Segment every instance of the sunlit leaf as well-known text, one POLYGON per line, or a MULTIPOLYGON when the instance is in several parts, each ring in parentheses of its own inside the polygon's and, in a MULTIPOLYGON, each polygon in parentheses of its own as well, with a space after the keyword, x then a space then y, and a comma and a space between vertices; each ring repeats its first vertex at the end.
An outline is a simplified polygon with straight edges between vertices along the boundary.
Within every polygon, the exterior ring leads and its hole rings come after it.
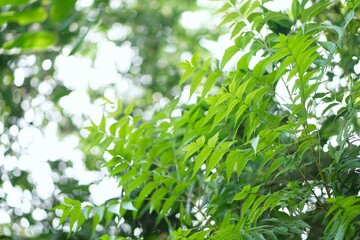
POLYGON ((51 6, 50 11, 50 16, 51 20, 55 23, 57 23, 64 20, 71 15, 71 13, 75 10, 75 6, 76 0, 54 0, 51 6))
POLYGON ((44 50, 50 47, 55 45, 57 41, 57 36, 54 34, 50 32, 44 31, 40 31, 38 32, 24 33, 18 37, 3 44, 3 48, 5 49, 18 48, 26 50, 44 50))
POLYGON ((231 59, 239 50, 240 49, 236 46, 232 46, 228 48, 227 48, 224 53, 223 57, 221 61, 221 67, 224 68, 224 67, 231 59))

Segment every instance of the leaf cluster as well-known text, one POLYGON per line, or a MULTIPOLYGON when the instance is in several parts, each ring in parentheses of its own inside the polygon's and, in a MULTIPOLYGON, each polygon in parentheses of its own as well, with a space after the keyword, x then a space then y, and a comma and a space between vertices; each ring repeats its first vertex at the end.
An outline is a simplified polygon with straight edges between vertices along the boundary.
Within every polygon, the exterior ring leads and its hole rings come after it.
MULTIPOLYGON (((123 192, 121 198, 114 202, 118 219, 122 218, 131 223, 132 231, 137 227, 142 228, 144 238, 155 235, 178 239, 298 239, 302 234, 313 238, 336 239, 359 239, 359 181, 358 170, 359 162, 357 145, 359 128, 358 117, 360 108, 358 76, 349 74, 346 79, 348 86, 341 89, 342 98, 338 100, 332 90, 324 87, 330 80, 325 77, 338 51, 344 48, 342 41, 348 26, 358 14, 359 0, 340 7, 346 12, 341 25, 314 22, 316 16, 331 7, 332 1, 322 1, 308 6, 305 1, 294 0, 290 11, 286 13, 271 11, 264 6, 265 1, 225 1, 217 12, 223 16, 221 24, 229 27, 234 44, 226 49, 219 66, 195 53, 190 61, 186 61, 180 65, 185 70, 179 85, 185 84, 190 78, 190 95, 197 95, 196 104, 184 104, 175 99, 148 121, 132 115, 130 110, 122 114, 119 120, 107 127, 107 118, 103 118, 99 126, 95 124, 88 128, 90 142, 111 154, 112 159, 104 164, 108 169, 110 175, 118 179, 123 192), (153 215, 153 229, 147 228, 144 220, 153 215), (323 40, 329 32, 336 33, 336 41, 323 40), (222 69, 233 61, 236 65, 229 73, 222 69), (210 90, 216 85, 218 89, 214 95, 210 90), (239 59, 235 58, 237 52, 241 55, 239 59), (342 106, 337 112, 334 106, 342 106), (330 127, 338 121, 335 128, 330 127), (174 116, 175 111, 182 113, 174 116), (336 139, 335 145, 331 139, 336 139)), ((81 226, 84 218, 77 216, 75 223, 69 215, 75 231, 81 226)), ((93 219, 94 229, 101 219, 93 209, 93 219)), ((67 217, 64 209, 63 219, 67 217)), ((107 209, 114 209, 107 204, 107 209)))

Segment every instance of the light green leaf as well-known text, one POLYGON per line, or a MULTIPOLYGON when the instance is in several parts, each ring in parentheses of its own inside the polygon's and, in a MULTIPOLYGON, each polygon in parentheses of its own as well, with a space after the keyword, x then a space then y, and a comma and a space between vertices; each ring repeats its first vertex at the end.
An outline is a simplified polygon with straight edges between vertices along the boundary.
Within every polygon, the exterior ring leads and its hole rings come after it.
POLYGON ((126 115, 131 115, 131 114, 133 111, 135 105, 133 104, 135 103, 131 103, 125 108, 124 113, 126 115))
POLYGON ((207 143, 207 146, 212 147, 212 148, 215 147, 216 144, 219 138, 219 132, 217 132, 214 136, 209 139, 207 143))
POLYGON ((227 48, 224 53, 223 57, 221 61, 221 68, 225 68, 224 67, 231 59, 240 49, 236 46, 232 46, 228 48, 227 48))
POLYGON ((238 156, 237 161, 237 175, 240 176, 245 167, 250 159, 249 157, 243 154, 242 154, 238 156))
POLYGON ((16 22, 20 25, 25 25, 30 24, 36 22, 41 22, 45 21, 47 17, 47 13, 44 8, 40 7, 39 7, 19 12, 9 12, 1 13, 0 16, 0 24, 3 24, 7 22, 16 22))
POLYGON ((146 197, 158 186, 158 183, 156 182, 149 182, 143 187, 140 193, 135 202, 135 208, 139 209, 141 206, 146 197))
POLYGON ((149 175, 148 173, 144 173, 138 176, 132 181, 130 183, 128 187, 124 189, 126 190, 125 191, 129 194, 133 191, 138 187, 143 184, 147 182, 146 181, 149 179, 149 175))
POLYGON ((245 111, 246 110, 248 109, 248 105, 242 104, 244 105, 241 105, 236 114, 236 115, 235 119, 237 123, 238 123, 238 122, 240 118, 243 114, 245 111))
POLYGON ((342 38, 344 30, 344 28, 343 28, 329 24, 319 24, 311 23, 306 25, 305 24, 304 33, 307 34, 311 34, 318 33, 320 32, 329 30, 337 34, 338 35, 338 39, 335 43, 339 46, 341 46, 342 38))
POLYGON ((224 12, 230 8, 231 7, 233 6, 229 3, 227 2, 223 5, 221 6, 223 7, 221 7, 215 12, 216 14, 224 12))
POLYGON ((225 144, 223 143, 220 144, 220 149, 215 149, 207 165, 206 170, 205 177, 206 177, 210 174, 211 170, 213 170, 222 158, 227 151, 230 146, 225 147, 225 149, 221 149, 221 145, 222 146, 225 144))
POLYGON ((320 3, 316 3, 311 6, 303 11, 301 15, 300 21, 303 23, 309 22, 307 21, 311 19, 315 16, 324 10, 332 3, 330 2, 318 2, 320 3))
POLYGON ((236 96, 238 99, 242 99, 246 89, 247 89, 247 87, 250 82, 249 79, 248 81, 244 81, 238 88, 237 93, 236 91, 236 96))
POLYGON ((121 203, 121 208, 126 209, 124 210, 137 211, 137 210, 134 206, 132 202, 128 201, 124 202, 121 203))
POLYGON ((242 21, 240 22, 235 24, 235 26, 231 34, 231 38, 230 36, 231 39, 238 35, 241 31, 246 25, 244 21, 242 21))
POLYGON ((217 70, 209 75, 206 80, 204 85, 202 93, 202 97, 204 97, 211 89, 214 85, 218 79, 222 74, 223 73, 219 70, 217 70))
POLYGON ((257 151, 257 147, 259 142, 260 137, 258 134, 257 137, 253 138, 251 141, 251 145, 254 151, 254 152, 256 156, 257 151))
POLYGON ((215 127, 217 127, 220 122, 225 119, 226 115, 224 114, 226 114, 226 110, 227 110, 226 106, 221 106, 218 110, 218 112, 216 114, 210 129, 211 132, 215 127))
POLYGON ((228 93, 221 93, 223 94, 218 94, 218 97, 215 104, 212 107, 216 108, 218 106, 224 102, 231 97, 232 97, 232 94, 228 93))
POLYGON ((62 212, 62 214, 59 221, 59 225, 62 225, 68 217, 70 215, 71 209, 72 208, 69 207, 65 208, 62 212))
POLYGON ((244 186, 241 191, 240 193, 239 191, 238 195, 237 193, 233 199, 234 200, 242 200, 246 198, 250 191, 251 187, 251 185, 249 184, 245 186, 244 186))
POLYGON ((236 19, 240 17, 238 13, 236 12, 232 12, 230 13, 225 15, 223 19, 219 25, 220 26, 224 25, 225 24, 235 20, 236 19))
POLYGON ((273 161, 273 162, 270 167, 267 171, 265 175, 266 180, 271 174, 277 170, 279 170, 280 166, 283 165, 286 160, 284 157, 280 157, 273 161))
POLYGON ((38 32, 24 33, 18 37, 3 44, 3 48, 5 49, 20 48, 24 50, 44 50, 56 44, 57 40, 57 35, 54 34, 50 32, 44 31, 40 31, 38 32))
POLYGON ((195 52, 192 57, 191 60, 191 64, 195 67, 197 67, 200 59, 200 56, 198 51, 195 51, 195 52))
POLYGON ((28 3, 31 1, 29 0, 1 0, 0 2, 0 6, 10 5, 15 6, 23 5, 28 3))
POLYGON ((106 119, 104 115, 103 114, 101 121, 99 125, 99 130, 105 132, 106 123, 106 119))
POLYGON ((225 114, 225 118, 227 118, 231 112, 240 102, 240 100, 238 99, 234 99, 233 102, 232 100, 230 104, 229 104, 225 114))
POLYGON ((183 161, 185 161, 193 154, 197 151, 204 146, 205 141, 205 137, 204 136, 200 136, 202 137, 198 138, 196 142, 193 142, 184 147, 183 149, 187 151, 186 155, 185 156, 183 161))
POLYGON ((231 151, 227 156, 225 163, 226 167, 226 177, 229 183, 232 174, 235 170, 235 165, 237 161, 237 159, 240 153, 240 150, 234 150, 236 151, 231 151))
POLYGON ((243 1, 241 6, 239 10, 242 15, 245 16, 246 16, 246 14, 249 10, 252 3, 253 2, 249 0, 247 1, 243 1))
POLYGON ((197 157, 193 170, 193 173, 191 177, 192 178, 194 177, 201 167, 201 166, 207 159, 210 155, 214 148, 214 147, 205 146, 202 151, 201 151, 197 157))
POLYGON ((281 49, 277 51, 274 55, 269 57, 262 60, 255 66, 253 71, 253 75, 255 78, 259 78, 268 65, 272 63, 275 63, 285 57, 291 53, 288 48, 281 48, 281 49))
POLYGON ((201 70, 200 70, 196 72, 193 77, 191 83, 190 92, 190 96, 188 97, 191 97, 195 91, 198 86, 200 85, 201 81, 203 78, 205 74, 205 72, 201 70))
POLYGON ((186 69, 180 80, 179 85, 182 85, 185 81, 189 79, 196 69, 195 67, 188 67, 190 68, 186 69))

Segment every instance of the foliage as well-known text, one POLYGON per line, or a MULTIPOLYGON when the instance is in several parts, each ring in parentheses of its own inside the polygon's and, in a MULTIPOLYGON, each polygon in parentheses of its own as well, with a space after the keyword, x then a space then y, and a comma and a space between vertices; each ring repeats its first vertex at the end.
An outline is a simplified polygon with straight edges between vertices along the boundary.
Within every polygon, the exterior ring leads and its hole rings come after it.
MULTIPOLYGON (((206 33, 201 29, 189 32, 179 24, 179 19, 185 10, 191 11, 199 9, 195 1, 156 1, 114 1, 104 0, 86 1, 64 0, 5 0, 0 2, 0 161, 0 215, 5 212, 10 218, 10 223, 3 224, 4 219, 0 219, 0 238, 9 236, 13 239, 35 238, 40 239, 65 239, 67 234, 66 228, 54 229, 59 216, 49 209, 63 202, 64 198, 75 198, 80 202, 90 201, 89 186, 97 184, 98 180, 84 184, 80 182, 78 176, 69 176, 68 171, 80 165, 90 174, 102 174, 97 167, 98 157, 96 151, 89 151, 81 142, 77 148, 83 152, 72 158, 67 153, 55 159, 36 159, 40 165, 53 172, 46 180, 55 187, 51 197, 40 197, 38 184, 33 178, 36 173, 24 166, 31 148, 29 144, 22 144, 21 137, 30 132, 36 136, 27 136, 27 140, 42 134, 46 136, 48 128, 56 125, 58 138, 64 144, 68 138, 80 139, 80 129, 89 118, 88 114, 70 113, 61 106, 60 102, 77 91, 62 79, 57 62, 59 58, 64 57, 71 60, 76 58, 89 60, 95 66, 99 46, 92 40, 94 36, 100 36, 104 40, 117 47, 130 46, 135 53, 128 70, 114 69, 119 81, 110 86, 97 89, 89 88, 83 90, 92 101, 103 95, 106 90, 116 88, 121 79, 127 79, 144 92, 144 96, 137 102, 136 111, 146 111, 154 101, 152 95, 156 93, 166 97, 172 97, 179 87, 175 86, 175 91, 167 91, 173 88, 180 74, 177 64, 182 53, 198 45, 193 43, 205 36, 215 37, 219 32, 206 33), (26 196, 28 201, 21 201, 22 206, 29 206, 24 211, 12 201, 6 185, 22 194, 17 200, 26 196), (40 209, 48 211, 44 220, 35 220, 33 213, 40 209), (109 32, 114 28, 119 32, 125 32, 121 38, 111 39, 109 32), (144 76, 150 77, 150 82, 143 83, 144 76), (154 63, 164 67, 154 68, 154 63), (121 6, 114 6, 114 2, 118 2, 121 6), (173 49, 169 55, 170 46, 173 49)), ((75 239, 88 239, 91 234, 92 224, 87 222, 82 225, 81 231, 71 237, 75 239)), ((126 107, 131 100, 127 95, 121 95, 126 107)), ((49 149, 39 150, 38 157, 49 149)), ((98 231, 96 236, 105 232, 98 231)), ((103 81, 103 75, 97 82, 103 81)), ((80 82, 86 79, 75 79, 80 82)), ((40 173, 45 176, 45 172, 40 173)))
MULTIPOLYGON (((196 52, 189 61, 184 62, 179 66, 185 70, 179 84, 184 84, 191 78, 190 93, 198 98, 195 104, 186 104, 174 99, 148 122, 128 108, 119 114, 113 124, 104 116, 99 125, 93 124, 86 129, 91 132, 87 139, 89 145, 99 147, 111 154, 112 160, 104 162, 110 174, 118 179, 123 193, 121 198, 112 200, 101 206, 84 205, 74 200, 67 200, 55 209, 63 210, 62 223, 69 216, 71 230, 77 231, 87 219, 93 218, 93 232, 99 223, 107 224, 113 216, 118 225, 115 239, 140 236, 147 239, 299 239, 302 234, 311 239, 359 239, 359 217, 360 203, 358 195, 360 183, 358 141, 360 100, 358 75, 348 66, 337 78, 346 84, 336 83, 334 77, 339 74, 334 69, 342 65, 342 54, 348 54, 350 39, 358 38, 357 26, 359 1, 348 1, 344 4, 330 1, 315 2, 294 0, 290 11, 286 13, 272 11, 266 8, 266 1, 232 1, 224 1, 218 12, 222 17, 222 23, 230 27, 234 45, 227 48, 220 63, 204 59, 196 52), (232 62, 236 64, 229 73, 222 70, 232 62), (334 18, 321 18, 337 14, 334 18), (210 91, 217 85, 217 92, 210 91), (340 55, 339 60, 333 58, 340 55)), ((111 239, 108 234, 99 239, 111 239)))

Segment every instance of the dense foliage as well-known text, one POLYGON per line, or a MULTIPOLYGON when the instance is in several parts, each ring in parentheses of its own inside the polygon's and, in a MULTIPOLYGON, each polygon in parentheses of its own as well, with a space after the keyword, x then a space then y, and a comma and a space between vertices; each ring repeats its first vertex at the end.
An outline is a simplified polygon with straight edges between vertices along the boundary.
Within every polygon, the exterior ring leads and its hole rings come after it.
MULTIPOLYGON (((172 101, 149 121, 144 121, 141 116, 132 115, 132 108, 118 109, 115 123, 109 124, 104 116, 99 125, 93 124, 86 129, 90 131, 88 138, 90 147, 99 147, 112 155, 112 159, 104 163, 111 175, 117 178, 122 189, 122 198, 112 200, 101 206, 95 206, 68 199, 56 209, 62 209, 61 224, 69 217, 70 229, 77 232, 86 220, 93 217, 93 230, 104 221, 106 225, 114 216, 119 228, 113 234, 117 240, 127 236, 151 239, 205 239, 298 239, 302 236, 311 239, 359 239, 360 200, 359 195, 359 137, 360 83, 354 69, 345 61, 358 60, 349 49, 355 49, 359 40, 359 1, 348 1, 344 3, 329 1, 311 2, 294 0, 291 9, 286 13, 272 11, 266 7, 266 1, 225 1, 217 12, 222 15, 222 23, 231 27, 231 36, 235 44, 227 48, 220 63, 203 58, 196 52, 190 60, 180 65, 184 72, 179 82, 182 86, 190 79, 190 94, 198 97, 195 104, 180 103, 178 98, 172 101), (224 66, 235 63, 230 72, 223 72, 224 66)), ((110 239, 109 234, 100 239, 110 239)))
MULTIPOLYGON (((286 12, 274 12, 267 4, 268 0, 221 1, 217 14, 221 16, 221 26, 228 27, 233 44, 226 49, 221 62, 207 58, 203 51, 194 52, 192 58, 180 64, 183 71, 182 77, 166 71, 172 67, 160 68, 144 57, 145 68, 132 71, 133 80, 145 73, 154 75, 151 88, 170 98, 169 91, 175 78, 196 100, 193 104, 178 96, 147 120, 136 109, 149 107, 143 101, 127 104, 107 102, 114 111, 104 116, 98 124, 93 123, 86 128, 89 133, 83 147, 91 155, 90 149, 95 149, 99 157, 108 152, 111 158, 102 162, 111 176, 117 179, 122 189, 122 195, 101 205, 92 204, 84 194, 87 189, 69 191, 63 203, 55 208, 55 216, 60 217, 58 230, 68 231, 71 237, 89 239, 105 232, 101 239, 125 239, 129 238, 164 239, 303 239, 360 239, 360 224, 359 129, 360 94, 359 71, 353 67, 359 62, 359 0, 339 1, 327 1, 293 0, 291 9, 286 12), (165 85, 167 74, 171 80, 165 85)), ((146 4, 133 5, 143 18, 134 18, 133 9, 122 15, 125 19, 146 22, 160 12, 160 19, 170 11, 145 12, 146 4)), ((95 23, 102 27, 108 26, 106 20, 118 15, 99 1, 97 16, 89 26, 95 23)), ((151 56, 158 45, 145 45, 152 39, 140 34, 139 43, 151 56)), ((80 35, 79 45, 72 49, 84 47, 83 52, 91 52, 91 43, 85 43, 80 35)), ((9 17, 3 21, 23 23, 29 17, 9 17)), ((11 50, 25 41, 15 40, 2 46, 11 50)), ((164 46, 158 49, 157 54, 167 56, 164 50, 167 41, 161 42, 164 46)), ((50 9, 49 21, 66 18, 52 16, 54 4, 50 9)), ((156 20, 150 32, 157 34, 159 25, 156 20)), ((30 39, 34 36, 23 33, 20 38, 30 39)), ((130 35, 133 41, 137 40, 136 35, 130 35)), ((172 8, 177 18, 176 6, 172 8)))
MULTIPOLYGON (((207 37, 211 40, 219 31, 204 32, 202 28, 189 31, 179 23, 184 11, 198 11, 199 7, 195 1, 171 1, 93 0, 87 1, 77 0, 0 0, 0 180, 0 238, 22 239, 26 238, 45 239, 64 239, 68 235, 65 228, 60 231, 55 228, 60 217, 50 209, 63 202, 64 197, 76 198, 81 201, 92 201, 88 190, 103 180, 107 173, 100 171, 97 151, 89 151, 80 141, 80 132, 91 115, 101 115, 102 107, 89 111, 85 110, 98 98, 109 92, 114 92, 126 105, 134 99, 129 93, 117 91, 125 83, 142 94, 137 98, 136 112, 152 112, 152 104, 159 104, 165 97, 170 98, 179 90, 177 86, 171 91, 180 75, 180 71, 177 67, 181 54, 198 46, 200 38, 207 37), (112 70, 113 83, 108 85, 108 73, 100 70, 104 68, 101 64, 110 57, 104 55, 100 42, 111 47, 116 52, 111 56, 118 62, 105 61, 109 66, 106 70, 112 70), (71 112, 64 102, 70 102, 75 100, 83 105, 71 112), (100 72, 92 84, 86 85, 89 80, 89 72, 100 72), (133 54, 127 59, 123 59, 121 48, 133 54), (92 181, 82 181, 82 174, 92 177, 92 181), (73 70, 65 69, 70 65, 74 65, 73 70), (86 68, 78 63, 87 63, 86 68), (155 92, 157 98, 152 97, 155 92)), ((88 239, 91 234, 92 223, 86 223, 73 239, 88 239)), ((100 229, 97 234, 104 234, 100 229)))

